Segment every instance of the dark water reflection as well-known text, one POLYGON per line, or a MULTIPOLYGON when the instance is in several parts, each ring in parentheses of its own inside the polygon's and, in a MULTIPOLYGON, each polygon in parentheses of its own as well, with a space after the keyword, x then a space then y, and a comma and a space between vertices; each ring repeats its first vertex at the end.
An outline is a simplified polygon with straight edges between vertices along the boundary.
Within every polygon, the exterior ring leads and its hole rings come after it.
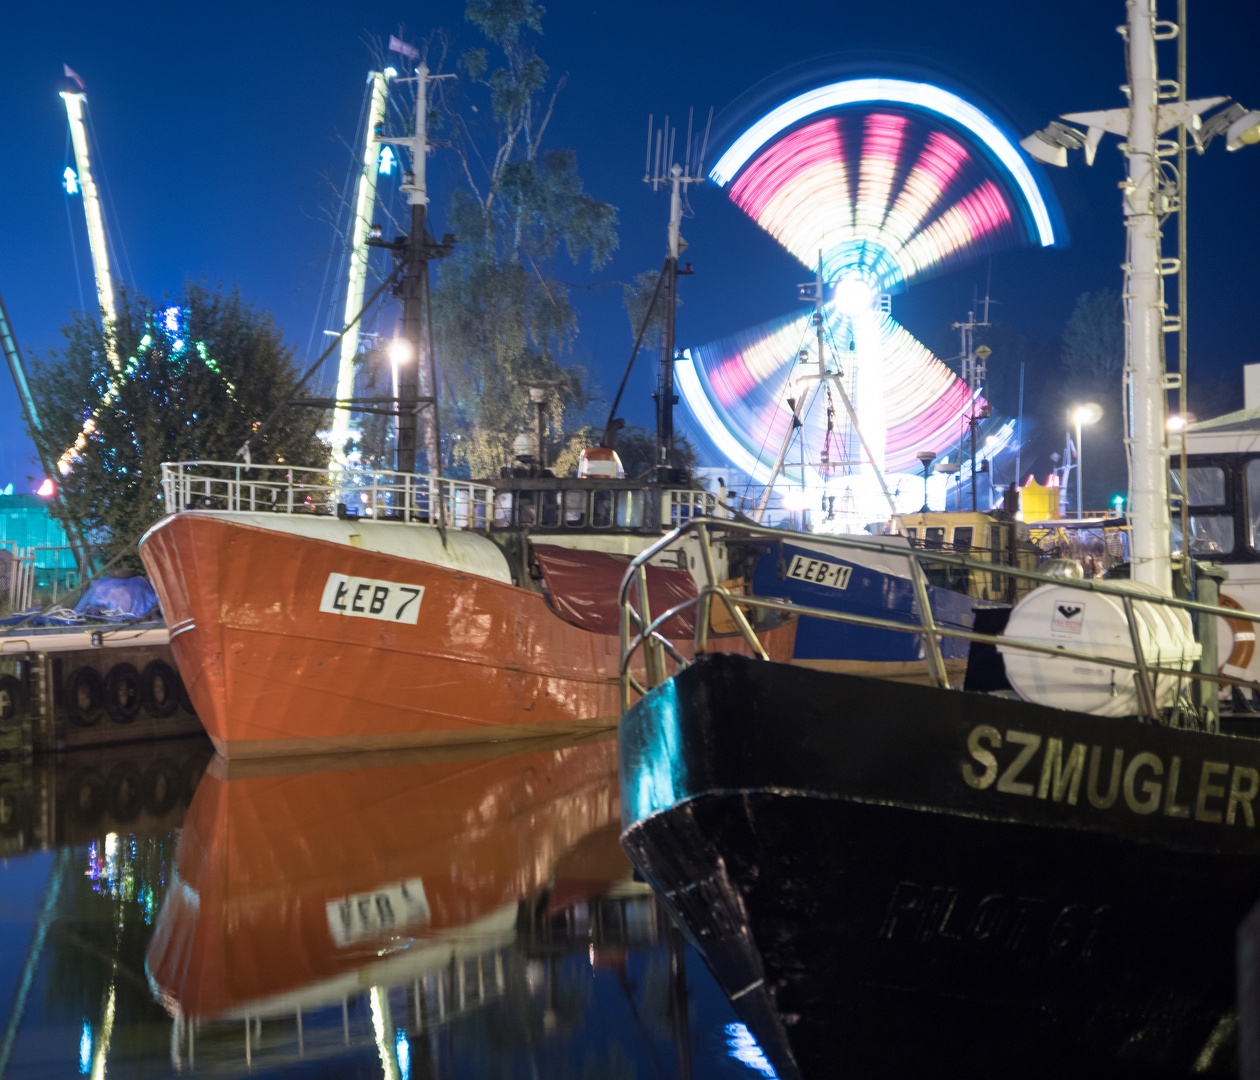
POLYGON ((406 1080, 454 1077, 539 1077, 590 1080, 764 1075, 735 1013, 619 851, 615 739, 226 767, 200 741, 101 751, 61 762, 0 763, 0 996, 5 1024, 0 1050, 0 1077, 236 1075, 356 1076, 406 1080))

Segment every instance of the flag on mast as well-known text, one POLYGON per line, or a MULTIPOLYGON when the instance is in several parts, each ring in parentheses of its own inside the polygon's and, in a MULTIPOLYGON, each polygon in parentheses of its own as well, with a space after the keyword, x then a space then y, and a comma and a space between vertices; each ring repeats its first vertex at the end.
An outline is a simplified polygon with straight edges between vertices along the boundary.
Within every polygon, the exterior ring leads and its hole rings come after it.
POLYGON ((405 56, 413 60, 419 59, 420 55, 419 48, 402 41, 395 36, 391 35, 389 39, 389 51, 393 51, 405 56))
POLYGON ((86 87, 83 79, 76 72, 63 62, 63 68, 65 77, 73 80, 78 86, 81 91, 85 91, 86 87))

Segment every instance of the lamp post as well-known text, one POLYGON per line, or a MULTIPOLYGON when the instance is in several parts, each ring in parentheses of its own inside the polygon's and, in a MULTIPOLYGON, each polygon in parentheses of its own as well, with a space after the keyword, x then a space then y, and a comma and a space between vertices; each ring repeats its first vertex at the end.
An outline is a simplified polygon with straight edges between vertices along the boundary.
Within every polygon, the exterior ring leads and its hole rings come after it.
POLYGON ((922 465, 923 471, 924 493, 924 501, 921 513, 927 513, 929 510, 928 499, 928 482, 931 465, 935 458, 935 453, 928 451, 919 451, 916 456, 922 465))
POLYGON ((1071 413, 1075 428, 1077 499, 1077 508, 1078 518, 1083 518, 1083 485, 1082 426, 1096 422, 1102 415, 1102 407, 1095 403, 1088 403, 1074 406, 1071 413))

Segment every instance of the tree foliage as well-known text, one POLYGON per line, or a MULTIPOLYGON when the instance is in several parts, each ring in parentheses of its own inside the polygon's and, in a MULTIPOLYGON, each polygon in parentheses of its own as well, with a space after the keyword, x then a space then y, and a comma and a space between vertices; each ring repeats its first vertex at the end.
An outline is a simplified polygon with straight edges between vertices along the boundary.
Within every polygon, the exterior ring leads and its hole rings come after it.
POLYGON ((1077 298, 1074 309, 1065 326, 1062 337, 1062 362, 1070 381, 1096 390, 1115 390, 1118 394, 1124 359, 1124 329, 1121 299, 1115 290, 1105 289, 1096 293, 1083 293, 1077 298))
POLYGON ((465 16, 483 35, 488 47, 467 50, 459 61, 462 77, 457 84, 439 84, 440 119, 458 160, 463 180, 452 196, 447 225, 461 237, 453 255, 440 264, 433 293, 434 319, 445 382, 443 424, 453 443, 450 466, 473 475, 492 475, 513 459, 512 443, 518 432, 534 430, 534 413, 523 381, 547 384, 551 440, 565 453, 576 440, 580 416, 588 401, 583 371, 560 365, 578 329, 568 285, 553 272, 561 251, 574 265, 585 255, 592 269, 600 268, 617 248, 616 210, 585 192, 573 151, 542 146, 564 79, 548 89, 551 71, 534 49, 545 9, 530 0, 470 0, 465 16))
MULTIPOLYGON (((293 387, 297 378, 290 351, 270 316, 247 305, 236 292, 226 296, 189 283, 181 297, 157 307, 141 296, 122 291, 113 338, 121 371, 112 369, 103 328, 92 318, 79 314, 64 330, 65 348, 32 362, 32 389, 45 430, 29 434, 54 461, 73 445, 90 417, 94 427, 60 486, 67 514, 79 521, 92 541, 106 546, 130 542, 163 513, 160 466, 163 461, 200 460, 233 461, 237 450, 293 387)), ((326 464, 327 450, 316 434, 328 417, 318 410, 287 410, 253 450, 253 461, 316 467, 326 464)))

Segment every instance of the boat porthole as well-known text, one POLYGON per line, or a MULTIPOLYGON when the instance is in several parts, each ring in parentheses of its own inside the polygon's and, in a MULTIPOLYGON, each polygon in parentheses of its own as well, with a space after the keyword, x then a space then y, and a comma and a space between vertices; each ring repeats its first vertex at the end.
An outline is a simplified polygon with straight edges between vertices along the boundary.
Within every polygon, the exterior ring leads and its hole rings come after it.
POLYGON ((88 667, 80 667, 72 671, 66 683, 66 707, 72 721, 79 726, 93 726, 101 720, 105 698, 105 682, 98 670, 88 667))
POLYGON ((142 700, 142 686, 140 672, 130 663, 120 663, 111 668, 105 678, 105 708, 111 719, 119 723, 129 723, 137 717, 140 711, 142 700))
POLYGON ((144 670, 142 680, 144 709, 154 719, 164 719, 170 717, 179 706, 179 676, 170 665, 161 660, 152 660, 144 670))

